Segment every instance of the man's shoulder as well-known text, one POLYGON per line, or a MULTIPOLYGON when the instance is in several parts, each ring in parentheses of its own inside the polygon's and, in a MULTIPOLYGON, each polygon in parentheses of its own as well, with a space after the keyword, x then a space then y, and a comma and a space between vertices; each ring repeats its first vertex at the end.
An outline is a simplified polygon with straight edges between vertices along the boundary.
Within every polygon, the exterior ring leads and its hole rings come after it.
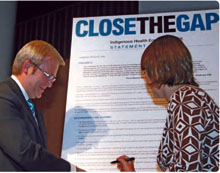
POLYGON ((0 98, 6 98, 18 96, 19 88, 16 83, 16 82, 12 80, 14 79, 9 78, 1 82, 0 83, 0 98))
POLYGON ((1 109, 0 115, 1 117, 8 116, 11 109, 16 109, 20 110, 21 109, 23 104, 25 101, 20 90, 15 81, 12 80, 14 79, 7 79, 4 81, 0 82, 0 111, 1 109))
POLYGON ((0 82, 0 95, 3 94, 5 94, 3 93, 10 90, 10 79, 8 78, 5 80, 0 82))

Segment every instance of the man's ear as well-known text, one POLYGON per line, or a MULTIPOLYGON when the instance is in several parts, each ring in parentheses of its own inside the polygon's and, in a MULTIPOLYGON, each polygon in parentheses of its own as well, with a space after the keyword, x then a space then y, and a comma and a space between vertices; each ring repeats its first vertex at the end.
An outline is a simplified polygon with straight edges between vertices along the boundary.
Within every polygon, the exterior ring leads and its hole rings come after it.
POLYGON ((24 61, 22 67, 22 73, 25 73, 27 76, 28 72, 32 69, 29 67, 32 67, 32 65, 29 59, 28 59, 24 61))

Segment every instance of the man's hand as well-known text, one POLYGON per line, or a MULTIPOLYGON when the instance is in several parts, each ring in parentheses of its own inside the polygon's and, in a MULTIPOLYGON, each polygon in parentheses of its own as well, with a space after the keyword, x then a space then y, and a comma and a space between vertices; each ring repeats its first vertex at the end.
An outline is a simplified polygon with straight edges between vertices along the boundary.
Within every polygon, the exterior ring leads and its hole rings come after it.
POLYGON ((76 172, 86 172, 84 169, 78 168, 76 165, 76 172))
POLYGON ((71 165, 71 172, 86 172, 86 171, 72 164, 71 165))

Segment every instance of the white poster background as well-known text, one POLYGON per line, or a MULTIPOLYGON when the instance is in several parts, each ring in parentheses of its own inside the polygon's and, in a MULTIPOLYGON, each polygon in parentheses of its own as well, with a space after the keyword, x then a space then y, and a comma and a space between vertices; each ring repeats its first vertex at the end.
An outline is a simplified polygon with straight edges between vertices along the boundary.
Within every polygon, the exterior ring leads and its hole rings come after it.
MULTIPOLYGON (((136 28, 132 28, 139 32, 134 35, 126 35, 114 36, 112 33, 110 36, 80 37, 76 37, 76 23, 81 20, 87 21, 91 20, 95 21, 95 27, 94 32, 98 32, 100 20, 108 18, 112 21, 116 18, 140 17, 159 16, 177 15, 185 14, 189 16, 189 22, 192 23, 193 14, 200 14, 205 22, 205 14, 209 12, 219 13, 217 9, 205 11, 183 12, 155 14, 102 17, 82 18, 77 18, 73 20, 73 32, 69 78, 65 121, 62 152, 62 157, 74 164, 88 171, 118 171, 115 165, 109 164, 119 156, 125 154, 136 158, 135 165, 137 171, 157 171, 156 157, 164 126, 167 114, 166 109, 167 104, 165 100, 159 99, 152 99, 152 94, 150 90, 146 88, 144 80, 141 78, 140 65, 141 56, 146 47, 156 38, 162 35, 171 34, 180 37, 189 49, 193 57, 195 76, 201 87, 207 91, 214 99, 218 104, 219 92, 218 80, 219 78, 219 48, 218 23, 212 24, 212 30, 201 30, 182 32, 158 33, 156 29, 154 34, 140 34, 140 25, 137 24, 136 28)), ((148 22, 145 27, 148 28, 148 22)))

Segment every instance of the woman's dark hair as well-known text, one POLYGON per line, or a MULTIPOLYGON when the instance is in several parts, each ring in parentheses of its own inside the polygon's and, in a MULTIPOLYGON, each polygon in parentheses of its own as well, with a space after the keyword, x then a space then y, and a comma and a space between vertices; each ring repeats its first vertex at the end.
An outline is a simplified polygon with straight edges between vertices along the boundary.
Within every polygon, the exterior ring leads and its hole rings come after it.
POLYGON ((195 81, 193 74, 193 69, 192 58, 190 53, 188 49, 184 44, 178 37, 169 35, 165 35, 157 38, 146 48, 142 56, 141 63, 141 69, 147 72, 148 75, 153 84, 160 88, 162 84, 167 84, 168 86, 172 86, 182 84, 190 84, 195 86, 199 86, 195 81))

